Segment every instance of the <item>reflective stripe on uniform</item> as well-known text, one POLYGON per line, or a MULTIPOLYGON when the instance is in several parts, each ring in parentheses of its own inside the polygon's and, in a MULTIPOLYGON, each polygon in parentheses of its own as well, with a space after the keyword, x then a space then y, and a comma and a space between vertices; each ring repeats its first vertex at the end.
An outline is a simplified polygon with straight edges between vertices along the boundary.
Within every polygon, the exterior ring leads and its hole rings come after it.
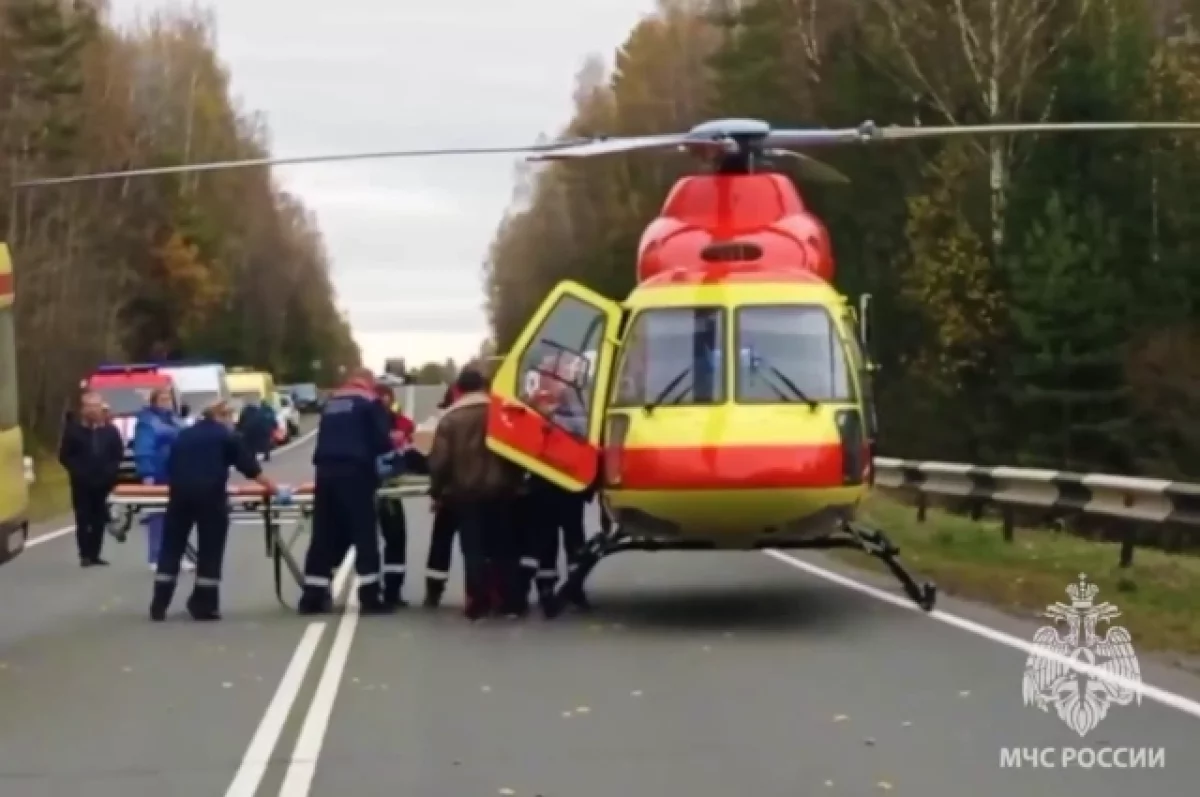
POLYGON ((537 558, 524 557, 520 559, 520 566, 529 569, 537 569, 539 565, 537 558))
POLYGON ((212 588, 219 587, 220 583, 219 579, 203 577, 196 577, 195 582, 195 586, 200 587, 210 587, 212 588))
POLYGON ((439 581, 444 581, 448 579, 448 572, 442 571, 427 569, 426 572, 426 577, 429 579, 439 581))
POLYGON ((552 578, 558 578, 558 571, 553 569, 542 569, 537 571, 537 578, 541 579, 552 578))
POLYGON ((380 579, 380 575, 376 573, 369 574, 360 576, 359 575, 358 582, 360 586, 370 586, 379 583, 380 579))
POLYGON ((322 588, 327 588, 331 586, 331 579, 317 576, 312 576, 306 575, 304 581, 305 586, 322 588))
POLYGON ((155 583, 164 583, 168 584, 175 583, 178 575, 166 573, 156 572, 154 579, 155 583))
POLYGON ((406 566, 403 564, 383 564, 383 573, 402 574, 406 573, 406 566))

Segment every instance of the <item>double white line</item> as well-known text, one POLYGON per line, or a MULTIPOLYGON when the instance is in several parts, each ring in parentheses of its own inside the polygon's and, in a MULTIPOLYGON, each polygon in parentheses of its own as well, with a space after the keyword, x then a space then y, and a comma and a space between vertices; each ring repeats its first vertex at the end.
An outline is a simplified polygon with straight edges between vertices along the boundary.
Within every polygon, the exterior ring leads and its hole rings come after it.
MULTIPOLYGON (((330 651, 287 766, 279 797, 309 797, 317 763, 346 667, 359 619, 357 595, 353 590, 347 598, 345 611, 339 620, 330 651)), ((264 777, 284 727, 296 704, 326 627, 327 622, 313 622, 307 627, 257 728, 225 797, 255 797, 264 777)), ((333 585, 334 597, 340 596, 353 573, 354 553, 352 549, 338 572, 333 585)))

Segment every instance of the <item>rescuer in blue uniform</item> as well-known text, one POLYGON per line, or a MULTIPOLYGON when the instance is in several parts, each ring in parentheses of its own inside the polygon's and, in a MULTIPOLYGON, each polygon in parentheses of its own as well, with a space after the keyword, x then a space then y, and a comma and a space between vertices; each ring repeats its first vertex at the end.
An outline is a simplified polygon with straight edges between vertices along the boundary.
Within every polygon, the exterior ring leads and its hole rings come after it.
POLYGON ((366 614, 384 614, 396 608, 384 601, 380 588, 381 564, 376 526, 377 521, 376 494, 383 474, 391 472, 395 454, 387 412, 376 397, 374 375, 367 369, 356 369, 347 384, 329 396, 322 412, 313 459, 315 478, 312 537, 306 557, 304 589, 298 605, 298 612, 308 615, 326 612, 332 609, 332 574, 350 545, 355 546, 360 612, 366 614))
POLYGON ((220 619, 219 590, 224 553, 229 528, 228 481, 231 466, 263 486, 269 494, 281 494, 287 501, 287 494, 264 475, 256 458, 232 429, 232 414, 226 402, 219 401, 204 411, 200 421, 178 433, 165 465, 168 488, 168 503, 163 524, 163 537, 158 559, 150 615, 152 620, 163 621, 176 589, 180 567, 192 527, 197 529, 197 560, 195 586, 186 606, 193 618, 200 621, 220 619))

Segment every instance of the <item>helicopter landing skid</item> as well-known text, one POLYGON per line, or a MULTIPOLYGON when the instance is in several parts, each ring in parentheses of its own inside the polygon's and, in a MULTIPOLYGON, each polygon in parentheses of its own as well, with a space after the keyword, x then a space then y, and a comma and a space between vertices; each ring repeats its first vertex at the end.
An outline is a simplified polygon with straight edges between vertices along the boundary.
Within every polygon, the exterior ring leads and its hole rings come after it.
MULTIPOLYGON (((933 611, 937 597, 937 586, 930 582, 919 582, 899 560, 899 550, 883 532, 857 523, 844 522, 837 533, 830 536, 777 547, 781 548, 826 550, 835 549, 859 550, 882 561, 897 579, 908 596, 925 612, 933 611)), ((569 603, 586 605, 583 588, 587 578, 602 559, 617 553, 630 550, 654 551, 686 548, 664 544, 659 540, 634 536, 623 533, 615 523, 609 532, 602 532, 591 536, 580 551, 574 566, 557 586, 544 607, 547 618, 556 618, 569 603)))
POLYGON ((860 550, 882 561, 901 584, 906 594, 922 609, 927 612, 933 611, 938 593, 936 585, 930 582, 919 582, 899 560, 899 549, 883 532, 857 523, 844 522, 841 529, 842 534, 814 541, 810 544, 801 547, 816 549, 851 549, 860 550))

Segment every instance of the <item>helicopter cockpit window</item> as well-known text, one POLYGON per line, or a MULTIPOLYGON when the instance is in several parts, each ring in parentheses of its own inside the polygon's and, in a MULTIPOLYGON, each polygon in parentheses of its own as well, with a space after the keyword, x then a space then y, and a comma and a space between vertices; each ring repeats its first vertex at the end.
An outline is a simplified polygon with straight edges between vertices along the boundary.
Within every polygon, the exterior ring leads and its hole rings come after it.
POLYGON ((523 402, 536 409, 558 426, 575 436, 585 440, 589 436, 591 410, 595 400, 594 372, 596 356, 605 332, 606 317, 603 310, 571 296, 563 296, 547 316, 529 347, 522 353, 515 392, 523 402))
POLYGON ((735 343, 738 353, 736 394, 739 403, 760 403, 850 402, 854 400, 854 393, 841 337, 827 310, 820 305, 765 305, 740 307, 737 311, 735 343))
POLYGON ((725 347, 725 311, 718 307, 689 307, 646 310, 636 313, 626 336, 617 376, 613 383, 612 405, 616 407, 720 404, 726 400, 725 373, 721 363, 725 347))

